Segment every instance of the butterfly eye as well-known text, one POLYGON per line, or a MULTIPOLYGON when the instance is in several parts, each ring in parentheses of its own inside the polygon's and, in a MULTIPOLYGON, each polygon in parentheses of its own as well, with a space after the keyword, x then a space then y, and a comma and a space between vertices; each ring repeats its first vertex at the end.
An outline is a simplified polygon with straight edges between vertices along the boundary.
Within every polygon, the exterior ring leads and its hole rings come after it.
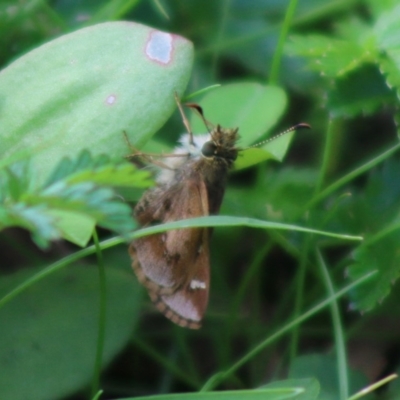
POLYGON ((213 142, 209 141, 205 143, 204 144, 201 151, 202 151, 202 154, 206 157, 211 157, 215 154, 217 146, 216 148, 216 146, 213 142))

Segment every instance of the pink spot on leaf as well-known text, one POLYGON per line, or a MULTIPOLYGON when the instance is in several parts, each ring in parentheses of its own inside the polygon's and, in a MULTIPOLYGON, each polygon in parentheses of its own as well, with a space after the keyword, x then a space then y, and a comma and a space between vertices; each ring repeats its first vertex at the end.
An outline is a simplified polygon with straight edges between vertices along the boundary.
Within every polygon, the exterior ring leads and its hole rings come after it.
POLYGON ((113 105, 116 101, 116 96, 112 94, 110 95, 106 98, 106 104, 111 105, 113 105))
POLYGON ((158 31, 151 31, 149 39, 146 44, 145 52, 148 58, 159 63, 164 64, 168 64, 171 60, 172 56, 173 44, 172 46, 173 38, 171 34, 158 31))

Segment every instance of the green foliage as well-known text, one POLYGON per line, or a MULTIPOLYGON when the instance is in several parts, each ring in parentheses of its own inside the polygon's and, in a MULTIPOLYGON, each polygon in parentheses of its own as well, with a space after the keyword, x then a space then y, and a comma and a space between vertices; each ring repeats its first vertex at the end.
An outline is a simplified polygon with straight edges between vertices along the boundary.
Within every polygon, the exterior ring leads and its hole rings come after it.
MULTIPOLYGON (((313 377, 317 378, 321 386, 321 392, 318 398, 322 400, 335 400, 340 398, 335 359, 330 356, 313 354, 298 357, 291 366, 289 373, 289 377, 293 379, 304 379, 309 377, 313 377)), ((352 391, 354 392, 358 389, 367 385, 367 380, 363 375, 352 370, 349 375, 349 384, 352 391)), ((371 399, 371 396, 364 396, 366 400, 371 399)))
MULTIPOLYGON (((27 398, 50 399, 59 398, 79 389, 90 381, 92 375, 93 363, 96 347, 98 310, 95 306, 98 302, 98 278, 96 268, 81 265, 61 271, 34 285, 8 305, 0 310, 0 322, 3 327, 0 337, 0 367, 2 371, 0 382, 3 397, 18 400, 27 398), (17 375, 19 379, 13 379, 17 375)), ((127 342, 137 321, 133 316, 138 315, 139 300, 141 296, 137 282, 125 271, 109 268, 107 274, 107 283, 109 294, 107 301, 107 323, 103 365, 109 363, 127 342)), ((43 268, 36 268, 28 271, 23 271, 3 278, 0 284, 0 296, 6 294, 9 290, 43 268)))
MULTIPOLYGON (((298 399, 298 400, 307 399, 312 400, 317 398, 318 389, 316 388, 317 384, 314 380, 302 380, 297 380, 279 381, 259 389, 216 392, 209 392, 185 394, 164 395, 154 396, 153 399, 158 400, 186 399, 193 400, 240 400, 244 399, 255 400, 275 400, 298 399)), ((135 399, 144 400, 148 397, 137 397, 133 398, 126 398, 123 400, 135 399)))
POLYGON ((383 102, 396 102, 392 91, 388 87, 393 88, 397 91, 399 87, 397 83, 396 72, 400 67, 397 55, 399 45, 394 38, 399 37, 400 29, 398 22, 400 14, 400 7, 388 6, 387 10, 378 16, 373 23, 368 24, 357 18, 352 18, 340 23, 337 32, 337 37, 324 35, 294 36, 287 47, 290 53, 300 55, 307 59, 310 67, 324 77, 333 79, 332 89, 328 91, 328 106, 334 115, 343 116, 353 116, 375 112, 381 107, 383 102), (383 76, 380 71, 384 72, 383 76))
POLYGON ((365 232, 365 241, 353 253, 353 260, 348 267, 348 274, 352 279, 356 279, 369 271, 379 271, 374 279, 353 293, 353 307, 362 311, 371 310, 389 294, 393 284, 400 277, 400 262, 398 253, 400 204, 399 205, 400 188, 397 184, 399 165, 398 161, 389 160, 380 168, 371 173, 367 183, 361 192, 356 192, 339 205, 336 215, 336 223, 340 222, 343 230, 365 232))
POLYGON ((153 36, 153 30, 147 26, 124 22, 110 22, 93 26, 67 34, 35 49, 19 58, 2 71, 0 78, 0 91, 4 100, 1 106, 2 115, 0 129, 1 146, 0 155, 2 159, 19 154, 23 157, 30 153, 39 179, 45 179, 62 157, 74 155, 82 149, 90 149, 93 154, 110 154, 114 159, 126 156, 127 148, 122 132, 126 131, 133 144, 142 144, 162 126, 171 114, 175 105, 173 93, 183 93, 188 81, 192 64, 193 52, 192 44, 180 37, 167 34, 153 36))
MULTIPOLYGON (((92 398, 149 398, 245 398, 318 400, 398 399, 400 387, 388 373, 400 370, 394 363, 398 337, 400 259, 398 254, 400 202, 398 135, 400 83, 400 6, 396 0, 211 1, 193 0, 189 2, 121 0, 81 1, 11 1, 0 4, 0 121, 0 249, 2 253, 1 273, 30 267, 0 279, 0 393, 8 398, 55 399, 70 396, 92 383, 92 398), (199 102, 210 124, 239 129, 241 150, 225 194, 221 215, 137 229, 128 200, 136 200, 153 181, 149 172, 122 160, 132 152, 124 138, 124 131, 134 147, 151 153, 170 152, 183 128, 178 112, 163 126, 175 108, 174 92, 188 101, 199 102), (146 234, 191 226, 212 226, 210 303, 201 331, 194 332, 175 327, 152 309, 132 274, 126 240, 146 234), (156 31, 170 32, 153 49, 159 56, 171 54, 168 64, 150 59, 147 46, 156 31), (247 148, 305 120, 314 129, 288 134, 254 148, 247 148), (90 268, 75 263, 96 253, 101 283, 90 268), (29 231, 38 248, 31 245, 17 227, 29 231), (96 225, 102 239, 114 233, 120 236, 97 242, 96 225), (98 370, 114 361, 99 380, 98 370), (168 42, 172 53, 159 53, 168 42), (84 248, 77 251, 61 238, 84 248), (379 393, 367 394, 386 384, 379 393), (94 246, 87 246, 93 233, 94 246)), ((194 134, 206 131, 202 120, 186 109, 194 134)))
POLYGON ((0 175, 1 189, 1 208, 0 225, 1 229, 12 226, 19 226, 31 231, 35 241, 39 246, 46 247, 49 241, 63 237, 81 245, 86 245, 95 224, 124 235, 133 230, 135 226, 131 214, 131 208, 119 199, 112 187, 124 186, 129 187, 145 187, 151 184, 148 173, 138 170, 131 164, 124 162, 112 163, 109 157, 103 156, 92 157, 89 152, 84 150, 73 160, 66 158, 61 161, 49 178, 46 183, 42 185, 35 182, 34 174, 28 161, 21 161, 11 165, 3 170, 0 175))
MULTIPOLYGON (((265 133, 271 130, 271 127, 275 125, 283 113, 287 103, 286 94, 281 88, 272 86, 264 86, 257 83, 242 83, 229 84, 207 93, 201 100, 202 107, 211 121, 216 121, 223 126, 239 127, 240 137, 239 145, 246 150, 239 153, 239 157, 235 164, 235 170, 246 168, 269 159, 282 160, 288 148, 292 135, 286 135, 261 147, 249 149, 245 149, 265 137, 265 133), (224 103, 224 107, 218 106, 224 103)), ((191 118, 192 126, 195 131, 201 129, 199 118, 191 118)))

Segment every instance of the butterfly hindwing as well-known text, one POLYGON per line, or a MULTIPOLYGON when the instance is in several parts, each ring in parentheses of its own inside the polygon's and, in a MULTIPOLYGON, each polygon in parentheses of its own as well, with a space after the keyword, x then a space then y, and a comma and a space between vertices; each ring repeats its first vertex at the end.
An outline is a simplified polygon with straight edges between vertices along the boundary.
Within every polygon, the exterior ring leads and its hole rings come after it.
MULTIPOLYGON (((140 238, 134 241, 130 247, 130 253, 133 259, 133 268, 140 282, 148 289, 150 297, 160 311, 176 323, 182 326, 195 328, 199 326, 207 306, 209 289, 209 265, 208 228, 185 228, 177 230, 173 230, 140 238)), ((208 215, 208 202, 205 184, 201 179, 190 179, 180 182, 163 193, 160 188, 156 188, 157 202, 147 202, 145 197, 138 206, 137 211, 137 217, 141 224, 146 225, 208 215)))

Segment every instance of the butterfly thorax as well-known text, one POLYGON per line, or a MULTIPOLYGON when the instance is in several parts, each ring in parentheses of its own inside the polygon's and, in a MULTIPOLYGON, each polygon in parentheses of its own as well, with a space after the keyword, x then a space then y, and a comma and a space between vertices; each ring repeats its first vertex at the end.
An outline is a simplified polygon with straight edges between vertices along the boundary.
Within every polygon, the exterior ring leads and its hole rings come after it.
POLYGON ((183 135, 180 140, 180 145, 175 151, 176 157, 172 156, 164 159, 166 168, 162 169, 157 179, 157 186, 146 192, 135 208, 135 215, 141 225, 146 225, 158 204, 163 204, 160 209, 164 209, 166 200, 175 195, 179 196, 182 192, 182 188, 189 183, 197 183, 204 182, 206 187, 209 207, 208 214, 214 214, 218 213, 224 193, 229 170, 237 157, 238 150, 235 146, 238 136, 237 129, 225 129, 217 125, 210 134, 194 136, 192 144, 189 134, 183 135), (150 203, 153 207, 149 207, 150 203))
POLYGON ((168 168, 162 170, 157 179, 158 186, 155 190, 158 197, 160 192, 173 190, 189 181, 202 181, 206 184, 208 194, 211 214, 217 213, 219 209, 225 189, 228 173, 237 157, 238 150, 235 146, 238 136, 237 129, 226 129, 222 128, 218 125, 208 135, 198 135, 193 137, 193 143, 190 142, 191 138, 189 135, 183 135, 180 140, 180 146, 176 149, 174 153, 180 156, 166 158, 165 162, 168 168))

